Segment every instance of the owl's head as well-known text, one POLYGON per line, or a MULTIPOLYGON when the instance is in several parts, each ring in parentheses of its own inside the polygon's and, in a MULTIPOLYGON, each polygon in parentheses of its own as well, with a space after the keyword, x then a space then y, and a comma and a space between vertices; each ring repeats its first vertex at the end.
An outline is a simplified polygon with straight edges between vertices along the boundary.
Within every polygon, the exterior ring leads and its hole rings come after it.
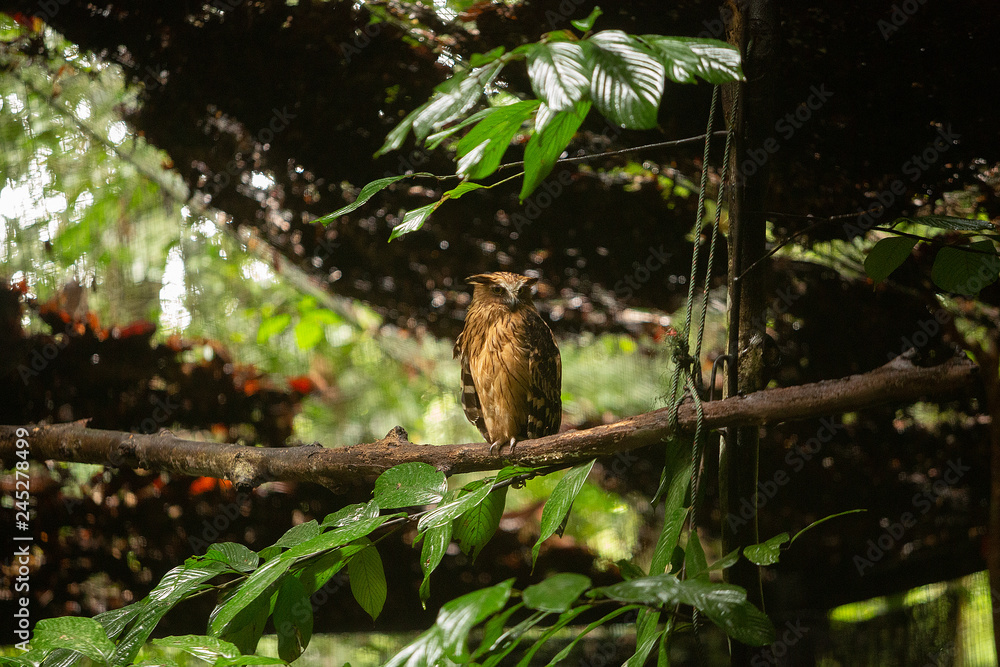
POLYGON ((511 310, 515 310, 522 306, 532 307, 532 288, 538 282, 536 278, 508 272, 495 272, 470 276, 466 279, 466 283, 475 285, 473 301, 485 304, 492 303, 505 306, 511 310))

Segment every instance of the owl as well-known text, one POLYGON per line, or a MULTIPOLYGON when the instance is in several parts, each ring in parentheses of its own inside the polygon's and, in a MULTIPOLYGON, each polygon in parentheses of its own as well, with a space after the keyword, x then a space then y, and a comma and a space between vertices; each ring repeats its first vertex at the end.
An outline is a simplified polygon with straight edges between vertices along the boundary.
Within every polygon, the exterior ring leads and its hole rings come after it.
POLYGON ((475 286, 471 304, 466 316, 464 327, 455 344, 454 356, 460 360, 462 371, 462 402, 466 417, 477 427, 490 446, 491 453, 509 444, 512 453, 517 440, 537 438, 558 432, 561 421, 561 358, 553 334, 534 306, 531 291, 538 279, 507 272, 473 275, 466 280, 475 286))

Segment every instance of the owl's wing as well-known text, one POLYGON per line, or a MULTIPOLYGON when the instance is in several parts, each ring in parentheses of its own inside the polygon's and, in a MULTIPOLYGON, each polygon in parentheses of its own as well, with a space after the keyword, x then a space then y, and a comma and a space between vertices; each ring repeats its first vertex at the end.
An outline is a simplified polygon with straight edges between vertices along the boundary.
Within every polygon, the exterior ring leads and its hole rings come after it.
POLYGON ((490 439, 482 412, 480 400, 470 369, 469 361, 466 355, 462 352, 460 343, 461 335, 454 349, 454 356, 459 357, 461 362, 461 368, 462 392, 461 399, 464 412, 468 420, 476 426, 486 441, 490 443, 490 439))
POLYGON ((559 351, 552 333, 539 314, 533 313, 532 317, 527 318, 527 339, 529 348, 528 367, 530 382, 528 398, 527 438, 532 439, 558 432, 561 422, 561 360, 559 351))

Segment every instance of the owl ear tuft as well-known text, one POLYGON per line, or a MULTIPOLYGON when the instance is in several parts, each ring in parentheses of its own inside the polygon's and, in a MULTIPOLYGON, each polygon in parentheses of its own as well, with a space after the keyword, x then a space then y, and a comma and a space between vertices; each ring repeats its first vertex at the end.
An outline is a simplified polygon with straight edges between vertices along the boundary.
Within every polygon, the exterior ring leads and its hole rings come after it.
POLYGON ((477 274, 466 278, 465 281, 468 284, 482 284, 484 285, 493 283, 494 281, 491 274, 477 274))
POLYGON ((528 287, 534 287, 537 283, 539 278, 535 277, 526 277, 525 282, 524 280, 524 285, 528 287))

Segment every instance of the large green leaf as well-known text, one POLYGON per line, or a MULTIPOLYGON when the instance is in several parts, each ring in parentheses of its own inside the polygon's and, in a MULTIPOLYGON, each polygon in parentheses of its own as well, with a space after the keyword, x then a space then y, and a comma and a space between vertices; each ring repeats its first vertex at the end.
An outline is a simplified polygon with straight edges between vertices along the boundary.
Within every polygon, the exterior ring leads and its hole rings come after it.
POLYGON ((568 610, 561 614, 553 625, 546 629, 538 639, 533 644, 517 664, 517 667, 530 667, 534 662, 534 656, 555 634, 571 623, 580 615, 590 610, 592 605, 585 605, 580 607, 568 610))
POLYGON ((440 502, 447 490, 447 480, 445 475, 429 464, 418 462, 409 462, 395 466, 384 472, 377 478, 374 487, 374 497, 381 508, 398 508, 430 504, 440 502))
POLYGON ((406 212, 401 223, 395 226, 391 231, 389 241, 391 241, 413 231, 419 230, 430 215, 444 201, 440 200, 406 212))
POLYGON ((527 65, 533 91, 537 97, 555 112, 573 109, 579 102, 584 101, 589 92, 591 72, 586 50, 590 48, 589 42, 556 41, 547 43, 537 43, 531 46, 527 55, 527 65))
POLYGON ((967 248, 947 246, 940 249, 935 258, 931 273, 932 281, 944 291, 967 295, 975 295, 983 288, 997 281, 1000 270, 1000 260, 997 256, 994 244, 989 239, 968 244, 967 248))
POLYGON ((442 644, 445 654, 454 661, 461 661, 467 655, 466 642, 470 629, 505 606, 510 596, 513 579, 509 579, 494 586, 469 593, 444 604, 439 611, 435 626, 440 630, 442 637, 442 644))
POLYGON ((484 501, 466 511, 454 521, 453 539, 457 542, 464 553, 475 559, 497 530, 505 505, 508 486, 504 486, 494 489, 488 494, 484 501))
POLYGON ((592 460, 574 467, 558 483, 544 506, 540 524, 540 535, 532 549, 532 564, 535 564, 541 544, 557 531, 567 516, 577 495, 582 487, 596 460, 592 460))
POLYGON ((666 76, 679 83, 693 83, 698 76, 714 85, 743 79, 740 54, 734 46, 719 40, 688 37, 671 37, 659 35, 642 35, 641 39, 653 49, 665 67, 666 76))
POLYGON ((401 145, 411 129, 417 141, 421 142, 433 131, 456 119, 478 102, 486 86, 496 77, 503 65, 503 60, 497 60, 480 67, 456 74, 450 79, 437 87, 434 95, 430 100, 413 111, 389 134, 385 143, 375 155, 377 157, 401 145))
POLYGON ((98 664, 107 663, 115 650, 115 646, 107 637, 103 626, 94 618, 65 616, 41 620, 36 624, 31 640, 31 648, 49 651, 62 648, 72 650, 86 656, 98 664))
POLYGON ((503 633, 492 643, 492 650, 490 656, 482 663, 483 667, 495 667, 503 662, 508 655, 515 650, 528 631, 552 615, 548 612, 537 611, 531 615, 503 633))
POLYGON ((733 638, 750 645, 765 645, 774 641, 774 629, 768 617, 747 601, 745 590, 737 586, 712 582, 705 578, 680 580, 670 573, 632 580, 595 590, 595 593, 623 602, 644 604, 658 607, 688 604, 700 610, 733 638))
POLYGON ((206 560, 220 560, 239 572, 249 572, 254 570, 260 562, 260 556, 242 544, 229 542, 213 544, 209 546, 205 556, 206 560))
POLYGON ((565 149, 588 114, 591 106, 590 102, 584 101, 578 103, 573 109, 559 112, 552 116, 545 125, 536 131, 529 140, 525 150, 525 174, 519 198, 522 202, 531 194, 553 169, 559 157, 565 149))
POLYGON ((420 519, 417 526, 419 532, 450 522, 470 509, 476 506, 485 500, 491 491, 492 480, 478 480, 467 487, 471 487, 469 491, 453 500, 443 503, 420 519))
POLYGON ((382 560, 375 546, 366 538, 359 538, 359 544, 365 547, 352 558, 348 565, 348 572, 351 589, 355 599, 366 613, 374 620, 378 617, 386 600, 387 588, 382 560))
POLYGON ((262 596, 270 594, 273 590, 272 586, 278 583, 287 573, 289 568, 292 564, 292 560, 285 558, 276 558, 267 562, 250 575, 233 596, 225 602, 211 620, 209 627, 209 635, 218 636, 231 629, 230 625, 239 612, 262 596))
POLYGON ((178 649, 207 662, 214 663, 220 658, 236 658, 241 654, 236 646, 229 642, 223 641, 215 637, 199 635, 185 635, 168 637, 153 640, 152 644, 163 647, 178 649))
POLYGON ((547 578, 538 584, 527 587, 523 592, 522 597, 526 606, 536 610, 559 613, 567 611, 570 607, 591 585, 591 579, 584 575, 576 573, 559 573, 547 578))
POLYGON ((133 662, 137 654, 161 618, 181 600, 202 587, 206 581, 227 570, 225 563, 214 561, 197 562, 189 559, 184 565, 174 568, 167 573, 150 593, 145 604, 119 640, 110 662, 111 666, 127 665, 133 662))
MULTIPOLYGON (((362 519, 370 519, 379 516, 380 510, 380 506, 376 500, 372 500, 367 503, 358 503, 346 506, 337 511, 327 515, 321 523, 324 528, 329 526, 338 527, 346 526, 362 519)), ((376 488, 379 483, 376 479, 376 488)))
POLYGON ((591 84, 591 97, 595 105, 604 116, 621 127, 629 129, 648 129, 656 126, 658 109, 664 86, 664 67, 655 54, 639 40, 618 30, 609 30, 597 33, 589 39, 593 47, 589 51, 590 61, 589 65, 592 69, 591 84))
POLYGON ((514 136, 532 115, 540 103, 536 100, 530 100, 504 106, 482 120, 459 141, 457 147, 457 174, 467 179, 483 179, 495 171, 514 136))
POLYGON ((292 662, 301 655, 310 642, 313 628, 313 610, 308 591, 298 577, 291 576, 284 579, 278 591, 273 614, 273 620, 278 639, 278 655, 287 662, 292 662))
POLYGON ((308 541, 298 544, 282 554, 280 558, 289 561, 313 556, 327 550, 333 549, 344 545, 370 533, 392 517, 390 515, 362 519, 340 528, 324 532, 308 541))
POLYGON ((897 236, 881 239, 872 247, 864 261, 864 268, 867 275, 876 283, 883 281, 910 256, 912 249, 919 240, 913 238, 897 236))
POLYGON ((421 548, 421 565, 424 576, 419 589, 420 601, 425 605, 430 595, 429 584, 430 576, 442 560, 451 541, 452 523, 447 522, 425 531, 422 535, 423 542, 421 548))
POLYGON ((310 595, 314 593, 324 586, 331 577, 342 569, 353 555, 365 547, 361 545, 354 543, 324 554, 313 560, 299 570, 297 575, 310 595))
POLYGON ((420 176, 431 177, 434 175, 426 172, 420 172, 413 174, 406 174, 387 177, 373 181, 367 184, 362 188, 354 202, 317 219, 312 222, 316 224, 327 224, 334 221, 339 217, 355 210, 366 203, 376 194, 394 183, 404 179, 420 176))
POLYGON ((116 639, 129 623, 136 618, 138 614, 142 611, 143 607, 149 603, 148 598, 144 598, 137 602, 122 608, 101 613, 94 617, 97 621, 101 623, 108 638, 112 640, 116 639))

